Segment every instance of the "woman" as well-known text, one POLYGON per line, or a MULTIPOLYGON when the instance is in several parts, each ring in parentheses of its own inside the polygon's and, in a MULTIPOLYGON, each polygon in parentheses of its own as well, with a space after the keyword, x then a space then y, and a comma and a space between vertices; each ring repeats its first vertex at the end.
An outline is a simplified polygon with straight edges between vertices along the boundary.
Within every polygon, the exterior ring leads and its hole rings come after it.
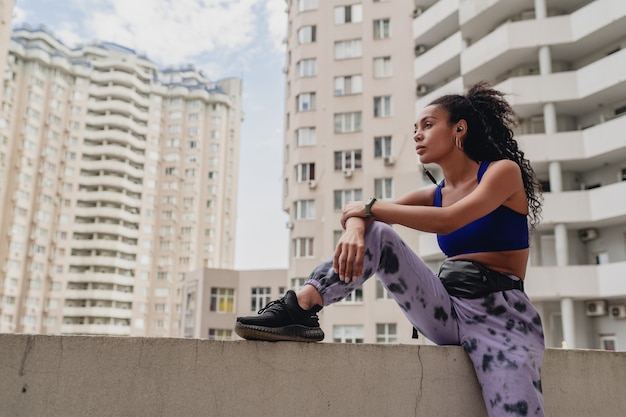
POLYGON ((238 318, 235 330, 242 338, 258 340, 320 341, 324 336, 318 324, 317 313, 322 307, 341 300, 375 273, 415 327, 438 345, 462 345, 474 364, 489 416, 544 416, 540 374, 544 344, 540 317, 522 289, 529 253, 529 217, 531 229, 538 222, 541 202, 534 172, 513 138, 511 127, 516 121, 515 114, 500 92, 480 82, 463 95, 447 95, 435 100, 420 113, 415 124, 414 139, 422 164, 435 163, 441 167, 444 178, 437 186, 412 192, 393 202, 371 200, 349 203, 343 210, 342 221, 345 231, 336 248, 333 258, 315 269, 298 295, 291 290, 281 299, 270 303, 255 316, 238 318), (432 272, 388 224, 400 224, 420 231, 437 233, 439 245, 447 257, 437 276, 432 272))

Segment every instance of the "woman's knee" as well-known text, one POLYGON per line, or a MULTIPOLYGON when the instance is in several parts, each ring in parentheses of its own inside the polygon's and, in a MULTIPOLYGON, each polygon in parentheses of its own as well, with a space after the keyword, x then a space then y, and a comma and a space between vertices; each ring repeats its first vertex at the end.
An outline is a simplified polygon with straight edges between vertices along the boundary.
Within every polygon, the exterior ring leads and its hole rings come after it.
POLYGON ((375 221, 368 228, 366 232, 366 239, 368 236, 377 236, 379 240, 384 241, 391 239, 400 239, 400 238, 396 231, 388 224, 383 222, 375 221))

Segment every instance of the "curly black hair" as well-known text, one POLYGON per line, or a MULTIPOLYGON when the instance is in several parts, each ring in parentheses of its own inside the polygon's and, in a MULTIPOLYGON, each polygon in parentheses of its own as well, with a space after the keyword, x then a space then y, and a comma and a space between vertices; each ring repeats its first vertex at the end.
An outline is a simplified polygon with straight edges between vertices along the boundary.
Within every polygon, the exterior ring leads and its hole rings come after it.
POLYGON ((449 112, 449 123, 453 124, 464 118, 467 124, 467 132, 462 146, 465 153, 474 161, 495 161, 503 159, 508 159, 517 163, 521 170, 523 182, 530 210, 530 225, 533 230, 541 219, 541 206, 542 202, 541 187, 529 162, 524 156, 524 152, 520 150, 512 129, 518 122, 518 117, 504 97, 504 93, 493 89, 489 83, 482 81, 471 87, 464 95, 454 94, 445 95, 434 100, 429 104, 438 106, 449 112))

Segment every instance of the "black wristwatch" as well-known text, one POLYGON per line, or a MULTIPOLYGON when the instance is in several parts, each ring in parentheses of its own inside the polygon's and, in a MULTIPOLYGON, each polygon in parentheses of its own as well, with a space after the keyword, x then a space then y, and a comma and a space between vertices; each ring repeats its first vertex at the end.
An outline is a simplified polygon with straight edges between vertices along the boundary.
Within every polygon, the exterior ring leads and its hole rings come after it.
POLYGON ((368 218, 373 217, 373 213, 372 215, 371 209, 373 205, 377 200, 376 198, 372 197, 366 202, 365 207, 365 217, 368 218))

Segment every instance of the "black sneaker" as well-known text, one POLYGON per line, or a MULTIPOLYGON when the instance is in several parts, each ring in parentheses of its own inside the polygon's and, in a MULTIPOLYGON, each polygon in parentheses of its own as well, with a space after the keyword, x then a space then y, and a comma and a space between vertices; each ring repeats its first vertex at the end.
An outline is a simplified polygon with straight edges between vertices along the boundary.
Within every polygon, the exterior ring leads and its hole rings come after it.
POLYGON ((299 305, 294 291, 289 290, 283 298, 271 302, 259 311, 257 316, 238 317, 234 331, 241 337, 249 340, 282 341, 316 342, 324 339, 324 334, 319 325, 317 313, 321 310, 322 306, 315 306, 308 310, 302 309, 299 305))

